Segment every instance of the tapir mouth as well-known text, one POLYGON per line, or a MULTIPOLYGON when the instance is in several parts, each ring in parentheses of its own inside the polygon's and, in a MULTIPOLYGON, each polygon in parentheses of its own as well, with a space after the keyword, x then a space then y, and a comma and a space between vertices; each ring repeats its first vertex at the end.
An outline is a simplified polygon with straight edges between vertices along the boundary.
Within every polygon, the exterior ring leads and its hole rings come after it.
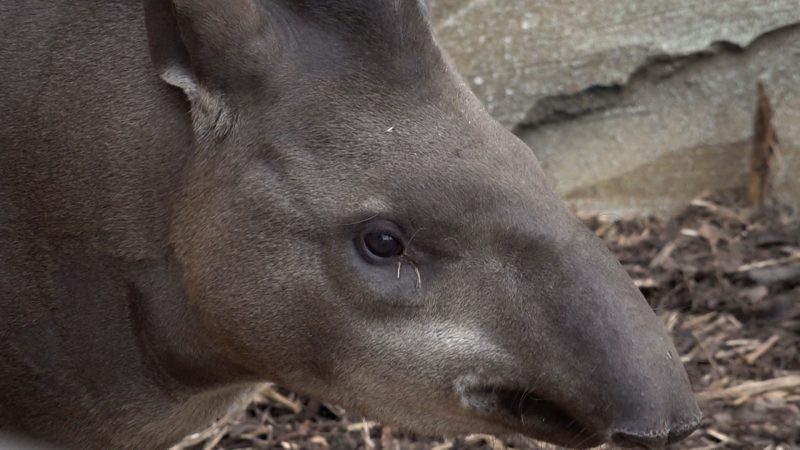
POLYGON ((478 385, 460 389, 462 403, 486 418, 512 431, 524 434, 533 438, 572 448, 588 448, 603 444, 604 438, 594 433, 583 423, 557 404, 533 390, 486 385, 478 385))

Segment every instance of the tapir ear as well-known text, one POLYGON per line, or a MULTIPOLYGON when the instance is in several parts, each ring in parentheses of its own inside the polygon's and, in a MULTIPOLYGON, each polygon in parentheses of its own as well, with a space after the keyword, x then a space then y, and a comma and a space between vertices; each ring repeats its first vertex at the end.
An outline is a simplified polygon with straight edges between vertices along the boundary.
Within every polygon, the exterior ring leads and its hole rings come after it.
POLYGON ((248 59, 241 54, 258 31, 259 10, 252 0, 144 0, 145 18, 150 56, 156 71, 165 82, 184 91, 190 102, 195 132, 202 137, 224 137, 235 124, 235 115, 226 102, 226 90, 236 83, 237 71, 246 71, 248 59))

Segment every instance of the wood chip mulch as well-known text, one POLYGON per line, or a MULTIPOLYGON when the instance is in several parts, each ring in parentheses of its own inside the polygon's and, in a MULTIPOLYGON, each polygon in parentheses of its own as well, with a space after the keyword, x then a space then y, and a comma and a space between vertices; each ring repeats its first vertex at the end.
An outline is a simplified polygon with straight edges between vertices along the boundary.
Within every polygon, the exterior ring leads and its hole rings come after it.
MULTIPOLYGON (((734 194, 698 197, 680 216, 667 222, 656 219, 615 220, 606 216, 589 219, 588 223, 614 251, 673 336, 688 371, 705 416, 700 430, 673 448, 692 449, 800 449, 800 218, 785 208, 770 205, 757 211, 738 203, 734 194)), ((551 448, 520 437, 500 439, 479 434, 453 439, 439 439, 410 435, 362 418, 354 418, 335 406, 300 397, 273 385, 265 389, 247 408, 222 419, 207 430, 191 436, 173 449, 462 449, 551 448)))

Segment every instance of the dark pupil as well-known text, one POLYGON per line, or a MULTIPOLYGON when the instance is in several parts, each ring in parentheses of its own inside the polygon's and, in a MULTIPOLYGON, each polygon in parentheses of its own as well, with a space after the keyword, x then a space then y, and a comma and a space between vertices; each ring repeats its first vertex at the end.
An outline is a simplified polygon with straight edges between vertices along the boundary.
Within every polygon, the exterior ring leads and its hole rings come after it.
POLYGON ((387 258, 401 254, 403 250, 401 245, 397 239, 389 233, 382 231, 368 233, 364 238, 367 249, 376 256, 383 258, 387 258))

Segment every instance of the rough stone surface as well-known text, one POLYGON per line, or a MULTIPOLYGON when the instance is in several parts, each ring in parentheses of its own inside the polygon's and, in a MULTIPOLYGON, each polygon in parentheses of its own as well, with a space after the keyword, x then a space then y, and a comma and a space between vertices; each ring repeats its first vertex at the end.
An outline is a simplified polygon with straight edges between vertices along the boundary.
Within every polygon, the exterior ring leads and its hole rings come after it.
POLYGON ((775 109, 775 125, 780 141, 779 170, 773 181, 778 196, 800 206, 800 24, 800 0, 715 0, 700 2, 689 0, 619 0, 534 2, 523 0, 430 0, 432 17, 442 43, 490 112, 532 146, 559 192, 580 212, 628 215, 642 212, 669 213, 702 191, 745 185, 756 100, 756 81, 764 82, 775 109))

